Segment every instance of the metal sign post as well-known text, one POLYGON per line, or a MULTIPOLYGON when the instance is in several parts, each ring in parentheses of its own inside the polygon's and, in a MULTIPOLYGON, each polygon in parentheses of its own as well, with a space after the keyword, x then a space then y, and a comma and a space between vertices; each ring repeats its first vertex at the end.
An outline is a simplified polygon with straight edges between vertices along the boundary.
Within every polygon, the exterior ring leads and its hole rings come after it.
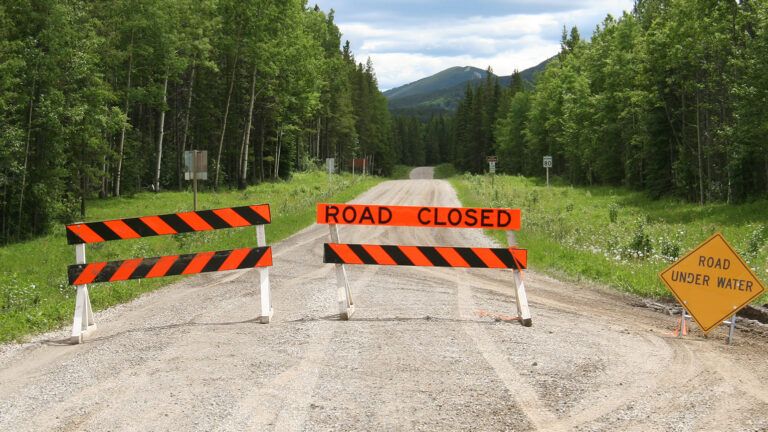
POLYGON ((543 159, 543 166, 546 170, 546 184, 548 188, 549 186, 549 169, 553 166, 552 157, 553 156, 544 156, 543 159))

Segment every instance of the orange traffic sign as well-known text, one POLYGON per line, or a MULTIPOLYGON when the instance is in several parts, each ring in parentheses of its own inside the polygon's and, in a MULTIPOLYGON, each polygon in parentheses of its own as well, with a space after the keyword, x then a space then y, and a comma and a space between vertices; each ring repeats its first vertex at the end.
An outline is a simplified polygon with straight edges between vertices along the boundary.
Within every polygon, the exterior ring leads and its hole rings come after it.
POLYGON ((660 277, 669 288, 677 299, 689 312, 704 332, 709 331, 763 293, 765 289, 754 273, 749 267, 727 242, 720 233, 717 233, 661 273, 660 277))
POLYGON ((453 228, 474 228, 508 230, 519 230, 521 223, 521 213, 519 209, 496 208, 460 208, 416 206, 349 205, 345 204, 317 204, 317 224, 340 224, 363 225, 453 228))

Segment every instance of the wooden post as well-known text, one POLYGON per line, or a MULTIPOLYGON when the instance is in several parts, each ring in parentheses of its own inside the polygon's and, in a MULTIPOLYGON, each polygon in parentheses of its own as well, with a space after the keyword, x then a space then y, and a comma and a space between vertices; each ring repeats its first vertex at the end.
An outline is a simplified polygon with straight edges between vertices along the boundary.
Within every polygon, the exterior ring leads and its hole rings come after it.
MULTIPOLYGON (((518 268, 514 270, 514 276, 516 295, 516 303, 518 315, 523 326, 528 327, 532 327, 532 319, 527 299, 524 283, 522 270, 518 268)), ((508 246, 511 247, 517 246, 515 234, 513 231, 507 231, 507 236, 508 246)))
MULTIPOLYGON (((70 341, 71 343, 76 344, 82 343, 84 335, 91 330, 95 330, 96 327, 94 319, 87 285, 79 285, 75 287, 77 289, 75 310, 74 314, 72 331, 70 341)), ((86 264, 85 244, 75 244, 76 264, 86 264)))
MULTIPOLYGON (((337 282, 337 295, 340 318, 343 320, 349 320, 354 312, 354 303, 352 299, 350 286, 348 280, 345 266, 342 264, 336 264, 335 266, 337 282)), ((338 231, 338 226, 334 224, 329 224, 331 243, 340 243, 340 239, 338 231)))
MULTIPOLYGON (((258 269, 259 273, 261 305, 261 313, 260 318, 262 324, 269 324, 273 315, 273 310, 271 300, 271 294, 269 278, 269 269, 265 267, 261 267, 258 269)), ((257 246, 262 247, 266 246, 266 242, 265 225, 257 225, 257 246)))

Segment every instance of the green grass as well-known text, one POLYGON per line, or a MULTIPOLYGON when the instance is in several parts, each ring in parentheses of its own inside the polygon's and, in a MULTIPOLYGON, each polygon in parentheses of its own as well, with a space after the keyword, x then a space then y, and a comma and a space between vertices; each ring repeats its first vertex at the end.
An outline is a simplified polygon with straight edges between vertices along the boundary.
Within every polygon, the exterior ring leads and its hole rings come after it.
MULTIPOLYGON (((522 208, 522 228, 518 235, 519 244, 529 250, 529 265, 538 271, 583 280, 596 281, 624 291, 652 298, 671 298, 671 294, 658 278, 659 272, 716 232, 721 232, 763 282, 768 282, 768 201, 762 200, 740 205, 712 204, 701 206, 672 199, 652 200, 643 194, 621 188, 601 187, 573 187, 560 184, 547 188, 541 180, 509 176, 498 176, 492 181, 489 176, 464 175, 450 179, 464 205, 522 208)), ((768 302, 767 294, 759 298, 757 303, 768 302)), ((491 233, 501 240, 499 232, 491 233)))
POLYGON ((452 177, 457 174, 456 170, 453 164, 447 163, 442 164, 438 165, 434 168, 434 178, 439 179, 447 179, 452 177))
MULTIPOLYGON (((0 248, 0 260, 3 264, 0 273, 0 342, 19 340, 30 334, 46 331, 71 322, 74 306, 75 289, 67 284, 67 266, 74 263, 74 247, 66 245, 64 226, 59 224, 50 235, 26 242, 0 248)), ((336 175, 331 183, 324 172, 296 173, 291 181, 259 184, 242 191, 233 190, 217 193, 201 192, 198 197, 198 209, 205 209, 264 203, 271 204, 272 223, 266 226, 268 245, 279 241, 314 222, 316 202, 346 202, 384 179, 367 176, 336 175)), ((255 228, 243 228, 93 244, 86 247, 88 262, 218 250, 255 246, 255 228)), ((191 210, 192 197, 190 192, 164 192, 159 194, 143 193, 132 197, 92 201, 88 203, 88 221, 170 213, 191 210)), ((93 308, 99 310, 130 300, 145 292, 153 290, 179 279, 170 278, 96 284, 90 291, 93 308)))
POLYGON ((392 172, 390 178, 395 180, 408 179, 410 178, 410 173, 414 167, 403 165, 395 165, 392 172))

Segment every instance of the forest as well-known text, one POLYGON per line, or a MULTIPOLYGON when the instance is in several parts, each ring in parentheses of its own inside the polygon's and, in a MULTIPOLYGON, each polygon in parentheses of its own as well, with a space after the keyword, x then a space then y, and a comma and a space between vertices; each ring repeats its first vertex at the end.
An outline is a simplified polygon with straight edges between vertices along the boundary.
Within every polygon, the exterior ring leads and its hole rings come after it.
POLYGON ((395 148, 409 148, 417 142, 421 146, 402 153, 403 163, 415 165, 452 162, 461 170, 477 173, 487 170, 486 155, 497 155, 501 173, 543 176, 542 157, 550 154, 554 160, 553 173, 569 184, 624 186, 645 192, 651 197, 671 196, 697 203, 718 202, 733 203, 768 196, 768 2, 751 0, 729 1, 707 0, 638 0, 633 10, 617 18, 608 15, 587 42, 576 27, 563 31, 561 52, 536 79, 534 87, 525 85, 516 73, 510 86, 502 88, 493 77, 474 87, 469 86, 454 118, 433 118, 429 123, 419 124, 411 118, 395 118, 395 148), (449 136, 449 142, 435 145, 434 136, 449 136))
POLYGON ((86 216, 88 200, 129 195, 141 191, 182 190, 189 187, 183 176, 183 153, 188 149, 208 151, 208 187, 219 190, 290 177, 291 173, 321 163, 327 157, 337 157, 337 166, 346 167, 353 158, 368 158, 376 173, 387 174, 395 162, 391 136, 392 126, 385 99, 380 93, 371 61, 357 62, 334 21, 334 11, 326 13, 302 0, 0 0, 0 243, 18 241, 47 232, 56 222, 70 222, 86 216))

